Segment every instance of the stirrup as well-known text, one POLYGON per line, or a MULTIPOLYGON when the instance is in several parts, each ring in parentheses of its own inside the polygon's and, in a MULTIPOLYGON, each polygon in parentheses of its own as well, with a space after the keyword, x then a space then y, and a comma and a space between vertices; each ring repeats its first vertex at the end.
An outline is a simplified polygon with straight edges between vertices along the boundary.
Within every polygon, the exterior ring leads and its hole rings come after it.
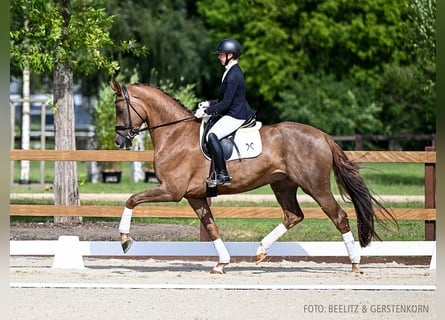
POLYGON ((213 187, 219 185, 230 185, 231 183, 232 178, 230 176, 222 174, 217 174, 217 176, 215 178, 214 175, 212 175, 208 178, 206 180, 207 184, 209 187, 213 187))
POLYGON ((232 177, 228 176, 229 175, 219 174, 217 177, 218 181, 222 181, 222 184, 225 185, 230 185, 232 180, 232 177))

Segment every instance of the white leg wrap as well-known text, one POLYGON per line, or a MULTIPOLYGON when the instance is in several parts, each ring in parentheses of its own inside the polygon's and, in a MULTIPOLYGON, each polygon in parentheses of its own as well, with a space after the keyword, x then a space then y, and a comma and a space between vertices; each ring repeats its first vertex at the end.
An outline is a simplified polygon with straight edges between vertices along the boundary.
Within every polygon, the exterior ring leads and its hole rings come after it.
POLYGON ((128 234, 130 231, 130 226, 132 215, 132 211, 134 210, 125 207, 125 208, 121 217, 119 228, 119 232, 128 234))
POLYGON ((265 237, 263 239, 261 242, 261 246, 265 248, 263 249, 267 249, 271 247, 273 243, 277 240, 283 235, 287 232, 287 230, 283 223, 281 223, 265 237))
POLYGON ((214 246, 218 254, 219 258, 219 263, 229 263, 230 261, 230 256, 222 240, 220 238, 218 239, 213 241, 214 246))
POLYGON ((360 263, 361 255, 360 257, 360 252, 358 246, 356 245, 351 231, 348 232, 342 235, 342 237, 346 247, 351 263, 360 263))
POLYGON ((267 254, 267 251, 261 243, 257 249, 256 254, 257 256, 261 254, 267 254))

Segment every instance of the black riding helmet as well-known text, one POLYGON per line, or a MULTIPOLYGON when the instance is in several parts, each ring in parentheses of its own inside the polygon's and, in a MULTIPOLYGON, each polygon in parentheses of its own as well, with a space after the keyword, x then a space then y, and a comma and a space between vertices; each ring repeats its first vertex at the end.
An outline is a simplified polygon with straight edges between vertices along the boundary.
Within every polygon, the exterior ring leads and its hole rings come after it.
POLYGON ((225 65, 227 65, 230 59, 227 58, 228 53, 233 53, 233 59, 237 59, 240 57, 242 50, 241 46, 239 42, 233 39, 228 38, 220 41, 215 52, 213 53, 217 54, 224 53, 226 54, 226 60, 225 65))

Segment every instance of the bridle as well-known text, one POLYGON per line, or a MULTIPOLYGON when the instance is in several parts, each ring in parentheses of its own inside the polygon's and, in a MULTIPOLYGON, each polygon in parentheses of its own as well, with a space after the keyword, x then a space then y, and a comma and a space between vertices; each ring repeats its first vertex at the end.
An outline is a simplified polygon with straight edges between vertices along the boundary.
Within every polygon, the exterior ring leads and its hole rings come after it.
MULTIPOLYGON (((115 132, 119 135, 131 141, 138 134, 143 131, 148 130, 148 123, 134 107, 131 103, 130 100, 126 86, 122 86, 122 91, 124 98, 126 102, 128 115, 129 123, 128 125, 120 126, 115 126, 115 132), (147 127, 141 128, 143 129, 139 128, 133 127, 131 113, 131 109, 138 115, 143 122, 141 123, 147 123, 147 127), (128 130, 126 136, 121 133, 122 132, 119 132, 124 130, 128 130)), ((117 100, 116 103, 117 103, 123 100, 117 100)))
MULTIPOLYGON (((130 141, 132 141, 135 136, 144 131, 151 130, 162 127, 172 125, 177 123, 194 119, 196 117, 192 116, 159 125, 151 127, 149 127, 148 121, 141 116, 141 115, 131 103, 126 86, 122 86, 122 91, 127 108, 129 123, 128 125, 120 126, 115 126, 115 132, 119 135, 130 141), (147 126, 143 128, 133 126, 132 122, 131 113, 131 109, 138 115, 142 122, 147 124, 147 126), (120 131, 124 131, 122 130, 127 130, 127 136, 123 135, 120 131)), ((116 103, 117 103, 123 100, 117 100, 116 103)))

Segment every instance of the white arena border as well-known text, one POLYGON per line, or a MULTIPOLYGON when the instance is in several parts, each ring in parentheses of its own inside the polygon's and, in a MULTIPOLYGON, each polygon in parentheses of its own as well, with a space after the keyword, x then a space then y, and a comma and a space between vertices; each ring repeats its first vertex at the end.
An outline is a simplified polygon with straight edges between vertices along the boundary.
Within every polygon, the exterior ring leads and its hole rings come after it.
POLYGON ((115 284, 105 283, 35 283, 11 282, 9 288, 30 288, 63 289, 151 289, 196 290, 370 290, 374 291, 378 290, 395 291, 436 291, 436 285, 374 285, 370 284, 354 285, 341 285, 343 284, 331 285, 318 284, 312 285, 308 284, 294 285, 276 284, 278 285, 256 284, 170 284, 137 284, 117 283, 115 284))
MULTIPOLYGON (((35 240, 15 241, 10 241, 10 256, 54 256, 54 261, 60 268, 83 267, 83 257, 93 256, 138 257, 167 257, 218 256, 212 242, 200 242, 196 241, 190 242, 134 242, 130 250, 124 255, 119 241, 79 241, 78 236, 60 236, 58 240, 47 240, 39 241, 35 240), (72 261, 73 265, 69 266, 72 261)), ((369 256, 431 256, 430 269, 436 269, 436 241, 376 241, 370 243, 367 247, 361 248, 357 245, 362 257, 369 256)), ((301 256, 309 257, 324 256, 348 256, 344 243, 337 241, 307 241, 302 242, 276 242, 268 251, 268 256, 278 256, 282 257, 301 256)), ((224 242, 231 256, 255 256, 258 245, 258 242, 224 242)))

